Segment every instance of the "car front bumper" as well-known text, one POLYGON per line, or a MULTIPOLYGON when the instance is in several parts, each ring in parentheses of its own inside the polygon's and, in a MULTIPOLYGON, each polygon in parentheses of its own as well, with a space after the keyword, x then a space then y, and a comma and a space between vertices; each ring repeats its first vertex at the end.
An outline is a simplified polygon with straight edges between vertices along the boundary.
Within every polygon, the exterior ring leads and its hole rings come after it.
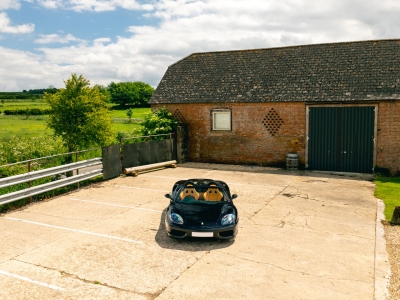
POLYGON ((169 223, 166 219, 165 224, 167 235, 174 238, 182 239, 188 237, 211 237, 221 239, 230 239, 235 237, 238 231, 238 222, 234 225, 227 227, 226 226, 219 228, 190 228, 190 229, 179 227, 169 223))

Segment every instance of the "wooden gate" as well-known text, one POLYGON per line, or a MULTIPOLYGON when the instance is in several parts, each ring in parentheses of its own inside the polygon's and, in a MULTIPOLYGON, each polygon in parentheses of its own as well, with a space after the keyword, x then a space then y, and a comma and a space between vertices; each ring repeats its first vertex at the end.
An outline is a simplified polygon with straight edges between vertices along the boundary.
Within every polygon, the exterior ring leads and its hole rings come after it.
POLYGON ((332 171, 371 173, 373 172, 375 107, 371 106, 365 106, 341 107, 309 107, 308 153, 308 165, 309 169, 332 171))

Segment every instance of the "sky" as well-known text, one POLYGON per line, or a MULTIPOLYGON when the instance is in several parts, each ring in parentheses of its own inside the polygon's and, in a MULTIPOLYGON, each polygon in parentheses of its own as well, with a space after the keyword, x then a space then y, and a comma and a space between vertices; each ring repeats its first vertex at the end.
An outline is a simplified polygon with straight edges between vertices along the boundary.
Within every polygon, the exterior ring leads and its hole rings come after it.
POLYGON ((81 74, 93 84, 107 85, 112 82, 143 81, 156 88, 169 65, 195 52, 200 52, 263 48, 323 43, 400 38, 400 0, 202 0, 0 0, 0 91, 19 91, 54 86, 58 88, 64 87, 64 82, 72 73, 81 74))

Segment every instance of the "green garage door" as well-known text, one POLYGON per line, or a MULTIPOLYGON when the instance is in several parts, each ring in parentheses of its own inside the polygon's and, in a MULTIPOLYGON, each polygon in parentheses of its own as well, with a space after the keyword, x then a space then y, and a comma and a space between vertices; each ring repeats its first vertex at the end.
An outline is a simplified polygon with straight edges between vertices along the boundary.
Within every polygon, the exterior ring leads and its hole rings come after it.
POLYGON ((333 171, 371 173, 373 169, 374 129, 374 120, 375 116, 374 107, 309 107, 308 161, 309 169, 333 171))

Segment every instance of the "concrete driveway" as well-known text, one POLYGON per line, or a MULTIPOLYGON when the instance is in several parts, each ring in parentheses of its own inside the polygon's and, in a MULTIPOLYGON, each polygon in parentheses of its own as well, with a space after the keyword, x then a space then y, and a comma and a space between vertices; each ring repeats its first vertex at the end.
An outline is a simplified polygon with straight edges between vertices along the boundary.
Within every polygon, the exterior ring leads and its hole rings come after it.
POLYGON ((371 182, 355 178, 303 172, 287 172, 258 167, 224 166, 201 164, 185 164, 175 169, 165 169, 142 174, 137 177, 123 177, 90 186, 71 193, 0 216, 0 299, 11 299, 191 299, 375 299, 375 253, 377 200, 373 197, 374 186, 371 182), (169 201, 164 197, 176 180, 196 177, 225 180, 239 197, 235 202, 240 214, 239 233, 235 241, 221 241, 210 239, 175 240, 167 237, 163 227, 164 211, 169 201))

